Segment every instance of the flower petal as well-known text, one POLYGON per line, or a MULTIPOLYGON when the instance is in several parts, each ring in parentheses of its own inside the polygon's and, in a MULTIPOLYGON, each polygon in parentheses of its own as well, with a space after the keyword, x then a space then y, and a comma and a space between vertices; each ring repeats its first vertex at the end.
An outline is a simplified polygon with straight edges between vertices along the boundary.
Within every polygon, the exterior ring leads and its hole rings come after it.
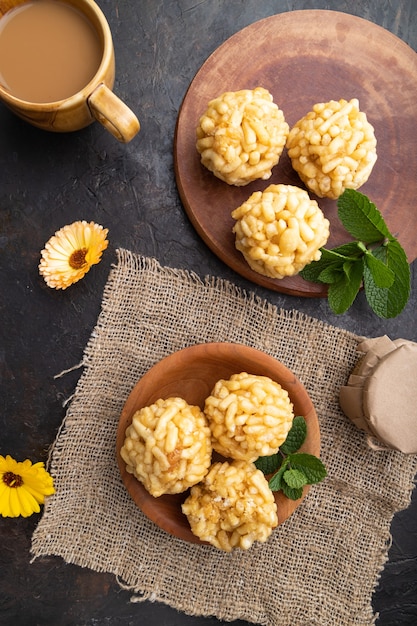
POLYGON ((11 517, 18 517, 21 513, 21 509, 17 492, 17 488, 12 488, 10 489, 9 498, 9 504, 11 513, 11 517))
POLYGON ((3 482, 1 483, 0 484, 0 512, 3 517, 8 516, 9 508, 9 489, 3 482))
POLYGON ((20 507, 20 512, 23 517, 28 517, 34 512, 38 513, 40 511, 40 507, 38 502, 28 490, 23 487, 16 490, 18 496, 20 507))
POLYGON ((2 516, 5 517, 12 517, 10 507, 9 500, 10 490, 8 489, 2 496, 0 499, 0 511, 2 516))

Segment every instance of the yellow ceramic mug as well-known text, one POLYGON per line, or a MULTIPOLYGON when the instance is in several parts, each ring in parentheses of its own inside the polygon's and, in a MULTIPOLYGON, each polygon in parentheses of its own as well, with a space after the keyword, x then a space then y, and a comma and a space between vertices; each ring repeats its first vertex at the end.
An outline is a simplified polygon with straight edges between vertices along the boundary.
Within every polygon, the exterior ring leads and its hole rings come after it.
MULTIPOLYGON (((94 28, 98 35, 102 51, 101 61, 95 75, 83 88, 73 95, 53 102, 30 102, 16 96, 0 82, 0 99, 17 115, 33 125, 45 130, 60 132, 66 132, 78 130, 97 120, 113 135, 121 142, 128 142, 136 135, 140 128, 139 121, 133 112, 112 92, 115 76, 115 64, 113 43, 110 28, 104 15, 96 3, 92 0, 60 0, 81 12, 94 28)), ((29 0, 0 0, 0 27, 2 18, 7 11, 23 4, 29 0)))

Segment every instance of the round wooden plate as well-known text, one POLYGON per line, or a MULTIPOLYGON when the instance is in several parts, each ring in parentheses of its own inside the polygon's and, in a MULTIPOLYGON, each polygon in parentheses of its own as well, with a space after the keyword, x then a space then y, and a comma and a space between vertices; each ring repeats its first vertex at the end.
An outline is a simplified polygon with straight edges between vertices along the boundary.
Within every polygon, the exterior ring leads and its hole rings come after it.
MULTIPOLYGON (((154 498, 134 476, 126 471, 125 464, 119 453, 124 441, 126 428, 130 425, 133 415, 138 409, 151 404, 160 398, 164 399, 173 396, 183 397, 189 404, 197 405, 203 408, 205 398, 209 395, 217 380, 223 378, 227 379, 233 374, 245 371, 252 374, 269 376, 287 390, 294 407, 294 415, 304 415, 307 425, 307 438, 300 450, 319 456, 320 452, 320 436, 318 418, 308 393, 296 376, 281 363, 272 357, 258 350, 239 344, 217 343, 195 345, 177 352, 163 359, 148 371, 138 382, 129 396, 120 417, 117 433, 116 447, 118 464, 123 482, 132 498, 145 515, 161 528, 178 538, 194 543, 202 543, 191 531, 187 518, 182 512, 181 505, 187 496, 188 492, 154 498)), ((304 490, 302 498, 296 501, 289 500, 280 491, 274 494, 277 505, 279 523, 284 522, 300 504, 308 491, 308 485, 304 490)))
MULTIPOLYGON (((382 213, 391 232, 397 236, 411 263, 417 256, 417 212, 414 205, 417 192, 417 152, 416 131, 417 109, 417 54, 405 43, 385 29, 361 18, 330 10, 302 10, 274 15, 252 24, 231 37, 208 58, 192 81, 181 106, 177 121, 174 146, 174 161, 177 186, 187 215, 201 238, 218 257, 240 275, 262 286, 278 291, 299 296, 327 296, 326 286, 306 282, 299 276, 279 280, 265 277, 251 270, 240 253, 235 249, 231 211, 248 198, 252 192, 279 183, 303 186, 292 167, 285 150, 269 181, 254 182, 244 187, 233 187, 219 180, 201 165, 195 145, 195 132, 199 118, 205 111, 210 100, 224 92, 261 86, 269 90, 282 110, 290 127, 310 110, 315 103, 333 100, 357 98, 375 129, 378 159, 368 182, 359 189, 370 198, 382 213)), ((352 239, 338 220, 336 200, 315 198, 331 223, 331 235, 326 247, 333 247, 352 239)))

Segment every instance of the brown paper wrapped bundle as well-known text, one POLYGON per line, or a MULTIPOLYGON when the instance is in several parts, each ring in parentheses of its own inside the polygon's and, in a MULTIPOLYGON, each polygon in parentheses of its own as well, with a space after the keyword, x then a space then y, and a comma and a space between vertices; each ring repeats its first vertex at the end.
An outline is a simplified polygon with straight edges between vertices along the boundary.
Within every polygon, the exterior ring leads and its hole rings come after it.
POLYGON ((343 411, 357 427, 377 439, 388 447, 407 454, 417 454, 417 343, 402 339, 391 340, 386 336, 362 341, 358 346, 358 351, 363 352, 363 357, 352 372, 346 385, 340 389, 340 404, 343 411))

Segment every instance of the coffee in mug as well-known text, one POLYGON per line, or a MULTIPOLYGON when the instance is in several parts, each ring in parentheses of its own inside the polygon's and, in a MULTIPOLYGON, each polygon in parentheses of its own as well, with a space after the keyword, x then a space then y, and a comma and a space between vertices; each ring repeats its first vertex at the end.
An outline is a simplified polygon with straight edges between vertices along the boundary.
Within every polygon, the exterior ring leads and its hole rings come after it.
POLYGON ((139 122, 131 110, 111 91, 114 81, 114 53, 110 30, 102 12, 93 0, 0 0, 0 98, 19 115, 36 126, 60 132, 82 128, 96 119, 121 141, 129 141, 139 131, 139 122))
POLYGON ((16 7, 7 13, 0 21, 0 81, 15 97, 32 102, 54 102, 72 96, 90 82, 98 70, 102 56, 102 46, 97 33, 91 24, 79 10, 68 4, 53 0, 33 0, 16 7))

